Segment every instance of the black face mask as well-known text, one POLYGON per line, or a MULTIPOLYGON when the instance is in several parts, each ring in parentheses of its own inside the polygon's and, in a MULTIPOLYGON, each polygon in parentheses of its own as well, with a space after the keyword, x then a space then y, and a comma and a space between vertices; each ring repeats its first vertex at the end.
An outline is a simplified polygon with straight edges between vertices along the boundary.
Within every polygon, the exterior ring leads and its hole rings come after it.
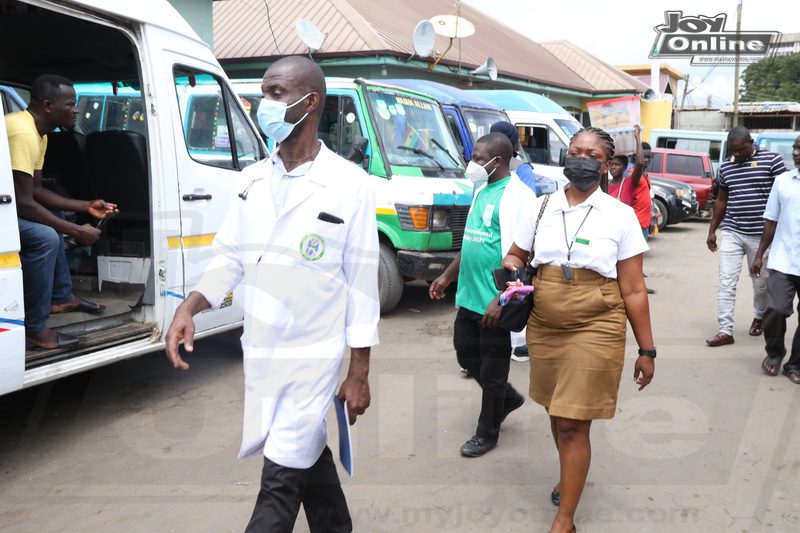
POLYGON ((601 176, 600 170, 601 166, 601 162, 595 159, 574 156, 566 158, 565 163, 564 174, 575 187, 582 191, 587 191, 599 183, 601 176))

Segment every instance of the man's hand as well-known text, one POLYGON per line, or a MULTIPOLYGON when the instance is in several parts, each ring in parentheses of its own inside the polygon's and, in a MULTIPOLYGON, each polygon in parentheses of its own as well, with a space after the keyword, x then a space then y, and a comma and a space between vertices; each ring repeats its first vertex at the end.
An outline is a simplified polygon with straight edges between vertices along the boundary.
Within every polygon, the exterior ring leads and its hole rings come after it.
POLYGON ((499 295, 489 303, 483 316, 482 321, 482 326, 485 328, 495 328, 499 326, 500 319, 502 308, 499 303, 499 295))
POLYGON ((97 242, 101 235, 101 231, 89 224, 84 224, 79 226, 75 226, 72 231, 71 236, 75 238, 82 246, 89 246, 97 242))
POLYGON ((434 280, 431 284, 429 288, 429 295, 431 299, 436 300, 442 300, 445 296, 445 291, 451 283, 450 278, 446 274, 442 274, 434 280))
POLYGON ((640 125, 636 124, 634 126, 634 131, 636 139, 639 139, 640 137, 641 129, 640 125))
POLYGON ((634 381, 639 387, 640 391, 650 384, 653 378, 655 369, 654 358, 646 356, 639 356, 635 362, 634 381))
POLYGON ((760 277, 763 264, 763 256, 756 256, 753 261, 750 270, 752 275, 757 276, 755 277, 760 277))
POLYGON ((342 402, 347 402, 348 414, 350 424, 353 425, 359 415, 363 414, 370 405, 371 397, 367 374, 357 375, 349 373, 347 377, 342 384, 337 395, 342 402))
POLYGON ((185 349, 187 353, 193 352, 193 344, 195 329, 192 315, 179 307, 175 314, 171 324, 166 335, 166 353, 167 357, 174 367, 185 370, 190 367, 181 357, 179 351, 179 341, 183 340, 185 349))
POLYGON ((87 212, 93 217, 101 220, 113 214, 119 213, 117 204, 107 202, 101 199, 88 201, 87 212))
POLYGON ((717 241, 717 237, 715 232, 709 232, 706 243, 709 250, 715 253, 718 249, 717 241))

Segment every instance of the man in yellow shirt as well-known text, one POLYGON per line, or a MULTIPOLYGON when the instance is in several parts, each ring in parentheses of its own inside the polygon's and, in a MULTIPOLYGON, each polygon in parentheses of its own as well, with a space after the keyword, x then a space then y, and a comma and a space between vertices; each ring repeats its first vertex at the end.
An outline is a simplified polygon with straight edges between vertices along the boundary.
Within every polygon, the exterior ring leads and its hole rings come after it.
POLYGON ((78 310, 95 314, 100 313, 104 307, 75 297, 72 292, 72 283, 64 248, 63 235, 73 236, 80 244, 89 246, 98 240, 101 232, 89 224, 78 225, 65 221, 61 211, 88 213, 98 219, 102 219, 117 211, 117 206, 102 200, 83 201, 63 197, 54 192, 42 187, 42 171, 47 145, 47 134, 57 128, 69 129, 75 126, 77 113, 75 92, 71 81, 60 76, 42 75, 34 80, 31 87, 31 101, 27 110, 7 115, 5 119, 13 173, 21 248, 20 256, 22 264, 24 289, 26 340, 28 345, 44 349, 66 347, 77 343, 78 339, 47 328, 49 314, 78 310))

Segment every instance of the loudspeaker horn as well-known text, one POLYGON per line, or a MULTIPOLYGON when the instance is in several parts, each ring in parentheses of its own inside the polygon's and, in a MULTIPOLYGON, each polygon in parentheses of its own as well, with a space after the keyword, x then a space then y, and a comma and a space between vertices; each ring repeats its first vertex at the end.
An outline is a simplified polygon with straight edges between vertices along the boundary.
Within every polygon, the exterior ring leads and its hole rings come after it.
POLYGON ((473 75, 486 75, 492 80, 497 80, 497 68, 495 60, 491 57, 488 57, 486 61, 481 65, 475 69, 469 72, 473 75))

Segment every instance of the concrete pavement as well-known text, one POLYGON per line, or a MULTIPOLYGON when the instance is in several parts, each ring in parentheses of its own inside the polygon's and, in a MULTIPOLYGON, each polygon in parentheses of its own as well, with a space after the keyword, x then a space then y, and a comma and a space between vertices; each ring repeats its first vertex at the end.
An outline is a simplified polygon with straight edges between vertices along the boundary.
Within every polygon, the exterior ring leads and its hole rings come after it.
MULTIPOLYGON (((645 262, 649 285, 658 291, 650 300, 659 355, 653 385, 638 393, 631 378, 636 345, 631 336, 616 418, 593 424, 593 463, 578 513, 579 532, 655 532, 800 531, 800 459, 799 388, 784 377, 766 377, 760 369, 764 340, 746 335, 752 315, 752 288, 744 275, 739 283, 734 346, 707 348, 703 340, 716 332, 717 257, 705 249, 706 222, 689 222, 670 228, 654 241, 645 262)), ((0 398, 0 531, 241 531, 248 520, 258 488, 261 463, 259 457, 237 461, 242 407, 241 357, 235 333, 199 342, 188 372, 174 371, 160 354, 124 362, 0 398)), ((460 376, 452 347, 453 301, 429 302, 425 285, 410 285, 397 311, 381 321, 381 346, 374 350, 371 377, 373 405, 354 427, 356 477, 343 480, 357 532, 514 532, 547 531, 555 511, 548 496, 558 477, 558 463, 544 410, 530 400, 504 423, 498 448, 478 460, 459 457, 458 448, 474 431, 480 400, 477 385, 460 376)), ((528 363, 512 363, 511 381, 521 392, 528 389, 528 363)), ((330 418, 330 445, 337 455, 336 426, 330 418)), ((301 514, 296 531, 307 530, 301 514)))

